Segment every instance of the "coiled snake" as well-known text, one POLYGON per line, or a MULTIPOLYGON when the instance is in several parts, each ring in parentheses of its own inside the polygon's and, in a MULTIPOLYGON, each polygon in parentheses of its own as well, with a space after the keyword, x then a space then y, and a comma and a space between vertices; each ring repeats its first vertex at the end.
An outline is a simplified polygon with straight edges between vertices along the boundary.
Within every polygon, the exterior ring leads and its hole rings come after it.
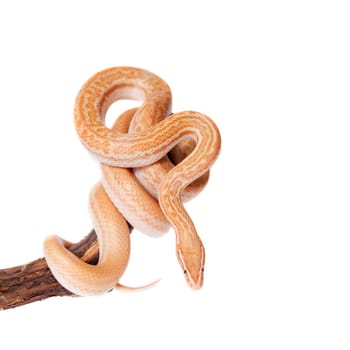
POLYGON ((91 191, 89 205, 92 219, 99 243, 99 260, 97 265, 89 265, 72 254, 67 248, 71 244, 57 236, 49 236, 44 243, 44 254, 48 265, 56 279, 67 289, 78 295, 86 296, 107 292, 116 286, 127 265, 130 252, 129 230, 127 220, 133 227, 152 235, 159 235, 167 231, 170 223, 176 234, 176 249, 177 257, 188 284, 193 290, 202 287, 205 256, 204 248, 191 219, 183 206, 182 201, 191 198, 202 189, 208 178, 208 171, 218 155, 221 142, 219 131, 213 121, 201 113, 190 111, 171 114, 171 96, 170 89, 164 81, 150 72, 140 69, 128 67, 114 67, 97 73, 84 84, 77 97, 75 107, 75 124, 77 132, 83 144, 101 163, 102 179, 91 191), (139 108, 125 112, 116 122, 112 129, 107 128, 104 122, 106 113, 110 105, 120 99, 130 99, 142 102, 139 108), (170 162, 167 156, 171 150, 174 165, 170 162))

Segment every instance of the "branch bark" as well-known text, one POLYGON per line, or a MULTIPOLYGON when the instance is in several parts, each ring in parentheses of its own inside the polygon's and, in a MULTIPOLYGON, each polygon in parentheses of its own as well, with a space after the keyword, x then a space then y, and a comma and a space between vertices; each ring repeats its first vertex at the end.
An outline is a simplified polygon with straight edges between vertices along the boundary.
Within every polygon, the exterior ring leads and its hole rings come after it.
MULTIPOLYGON (((13 308, 55 296, 74 295, 60 285, 53 276, 48 267, 44 258, 40 258, 29 263, 15 267, 0 270, 0 310, 13 308)), ((93 229, 86 237, 79 242, 73 245, 70 249, 73 253, 88 263, 92 264, 96 264, 98 260, 98 245, 96 235, 93 229)))

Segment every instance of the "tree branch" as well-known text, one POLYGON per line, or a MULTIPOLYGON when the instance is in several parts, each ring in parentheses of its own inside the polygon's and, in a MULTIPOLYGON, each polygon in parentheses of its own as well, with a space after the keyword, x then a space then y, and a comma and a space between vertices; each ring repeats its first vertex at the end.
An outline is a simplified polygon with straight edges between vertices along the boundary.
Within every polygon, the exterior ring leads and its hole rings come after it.
MULTIPOLYGON (((74 295, 60 285, 53 276, 48 267, 44 258, 40 258, 29 263, 15 267, 0 270, 0 310, 13 308, 55 296, 74 295)), ((73 245, 69 250, 86 262, 92 264, 96 264, 98 260, 98 245, 96 235, 93 229, 86 237, 79 242, 73 245)))

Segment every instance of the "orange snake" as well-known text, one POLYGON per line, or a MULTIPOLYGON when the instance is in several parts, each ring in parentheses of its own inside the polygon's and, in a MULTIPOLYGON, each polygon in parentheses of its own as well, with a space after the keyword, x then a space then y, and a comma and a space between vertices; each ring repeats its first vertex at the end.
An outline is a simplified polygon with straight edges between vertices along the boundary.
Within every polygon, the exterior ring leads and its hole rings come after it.
POLYGON ((136 228, 152 235, 159 235, 168 230, 169 222, 176 232, 176 254, 188 284, 192 289, 199 289, 203 283, 204 262, 205 258, 204 248, 193 223, 183 206, 182 201, 193 197, 205 184, 208 178, 208 170, 218 156, 221 142, 220 134, 213 121, 201 113, 189 111, 169 115, 171 106, 171 96, 170 89, 164 81, 148 71, 129 67, 114 67, 97 73, 84 84, 77 97, 75 107, 75 126, 82 143, 101 163, 102 179, 91 191, 89 204, 90 212, 99 243, 99 260, 97 265, 89 265, 72 254, 67 248, 71 244, 57 236, 49 236, 44 243, 44 254, 48 265, 56 279, 67 289, 76 294, 84 296, 104 293, 116 287, 127 265, 130 252, 129 230, 126 219, 136 228), (119 117, 112 129, 106 128, 104 121, 107 110, 112 103, 121 99, 130 99, 142 102, 139 108, 126 112, 119 117), (171 150, 173 154, 172 159, 176 166, 172 165, 167 156, 171 150))

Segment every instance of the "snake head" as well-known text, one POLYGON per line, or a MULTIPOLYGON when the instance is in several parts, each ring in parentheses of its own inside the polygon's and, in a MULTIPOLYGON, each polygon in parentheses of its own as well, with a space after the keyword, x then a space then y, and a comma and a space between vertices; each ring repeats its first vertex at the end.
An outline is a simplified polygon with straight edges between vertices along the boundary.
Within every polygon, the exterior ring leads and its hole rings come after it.
POLYGON ((180 244, 177 245, 177 257, 181 267, 182 267, 186 281, 190 288, 194 290, 200 289, 203 285, 204 269, 205 255, 204 248, 200 240, 197 242, 193 242, 188 246, 184 246, 180 244))

